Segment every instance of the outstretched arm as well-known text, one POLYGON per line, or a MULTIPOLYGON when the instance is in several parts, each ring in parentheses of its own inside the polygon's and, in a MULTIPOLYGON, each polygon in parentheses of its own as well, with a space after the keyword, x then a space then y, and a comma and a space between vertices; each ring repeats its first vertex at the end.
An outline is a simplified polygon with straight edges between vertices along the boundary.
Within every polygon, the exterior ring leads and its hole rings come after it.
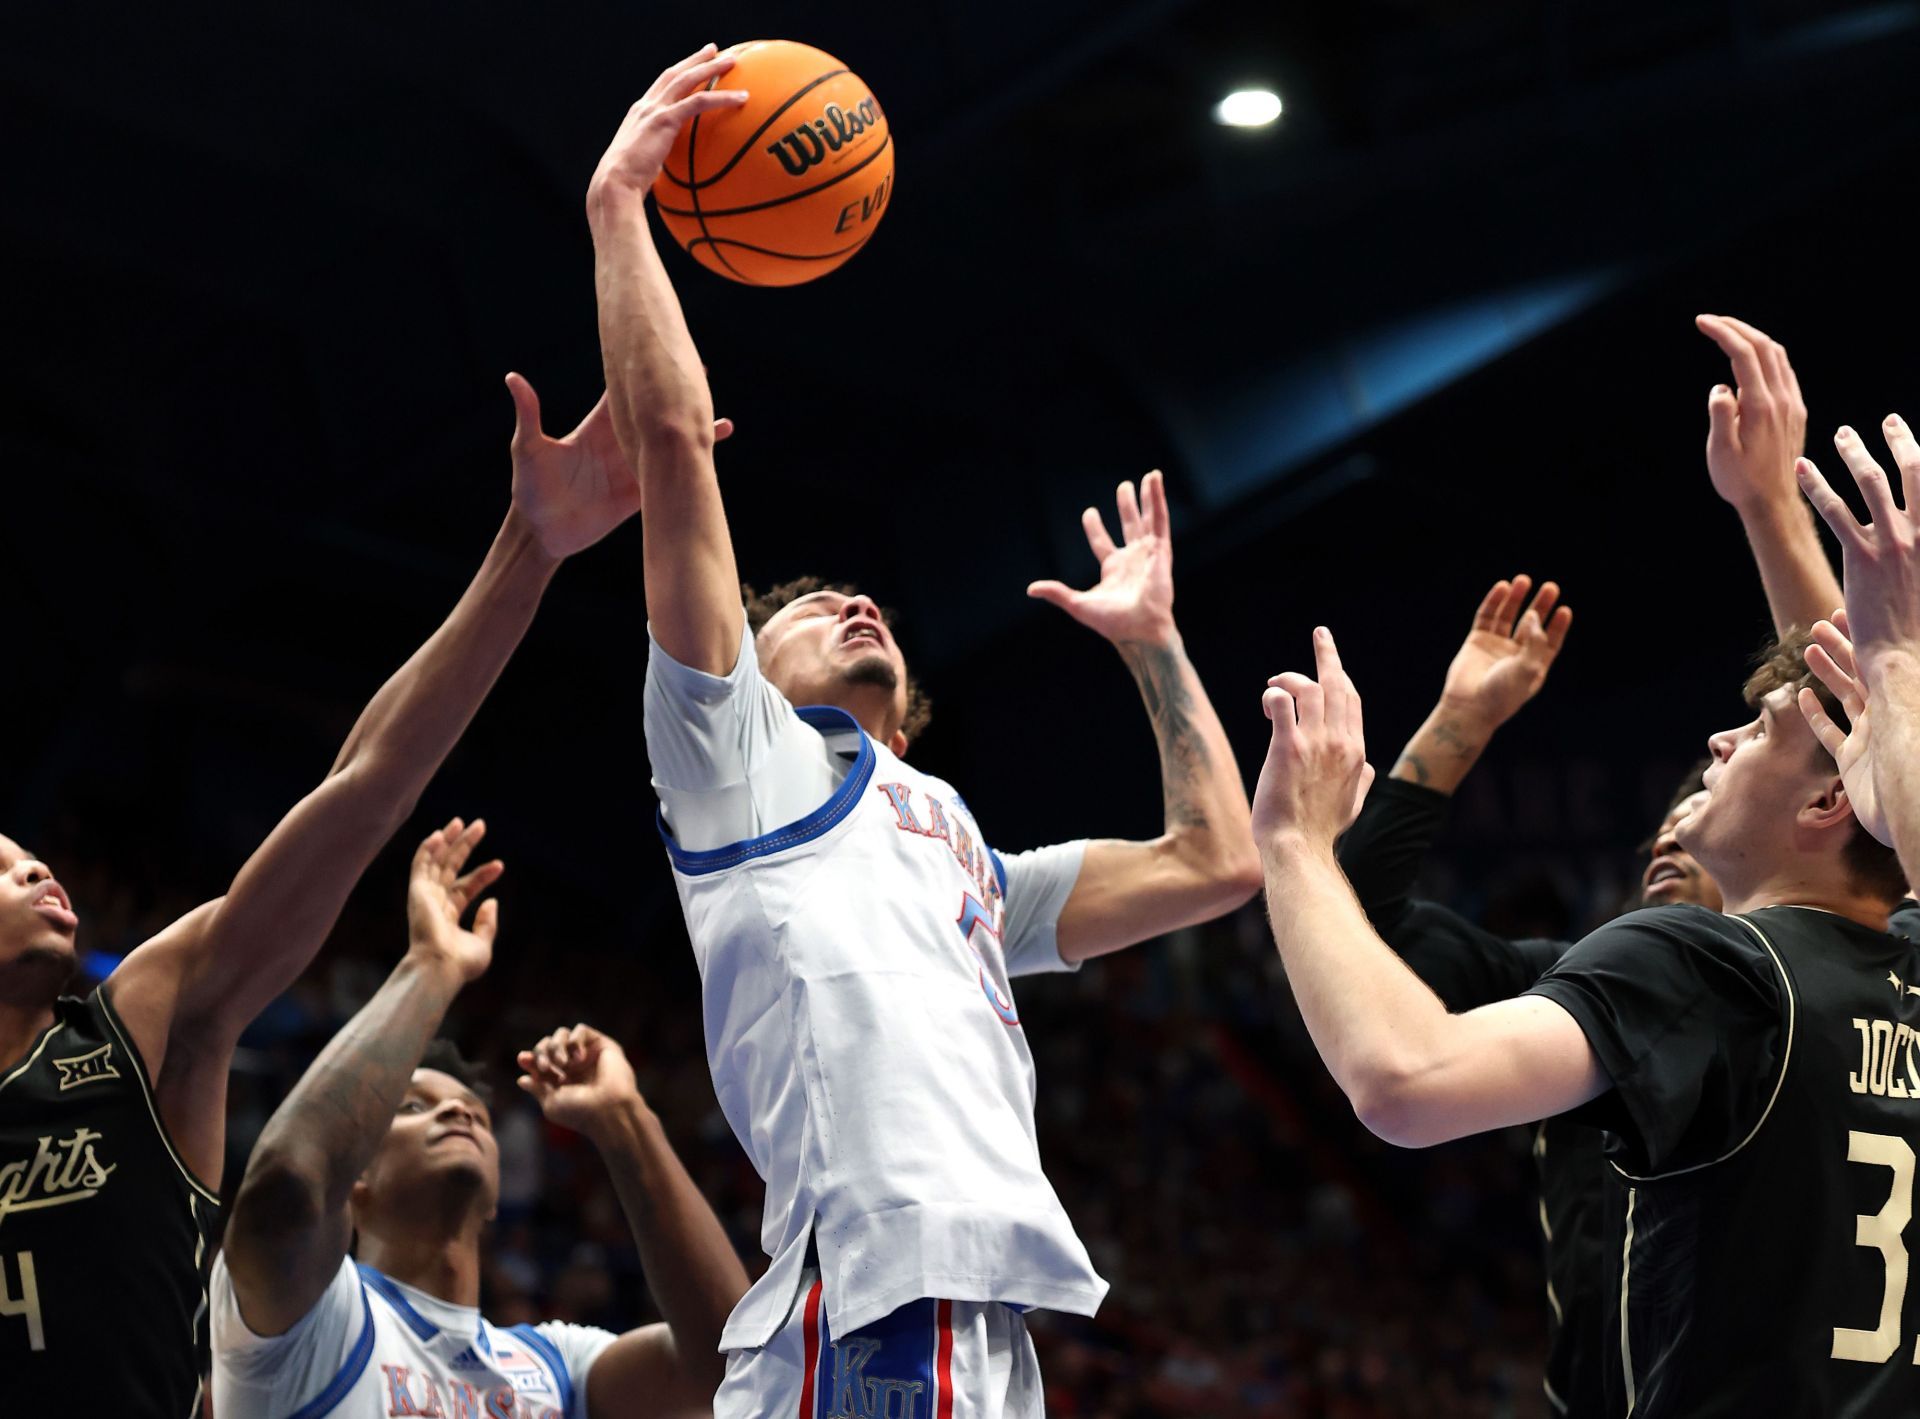
POLYGON ((540 430, 534 392, 518 375, 508 378, 520 415, 513 442, 513 495, 507 517, 476 577, 446 621, 377 692, 353 727, 325 780, 291 809, 240 870, 224 898, 197 910, 133 952, 107 985, 151 1072, 161 1113, 190 1166, 205 1179, 217 1180, 222 1152, 225 1083, 232 1047, 245 1026, 303 970, 317 952, 367 864, 410 814, 425 787, 476 712, 526 630, 559 563, 599 539, 633 512, 638 503, 602 403, 567 438, 551 439, 540 430))
POLYGON ((588 1409, 599 1419, 707 1415, 725 1370, 718 1343, 727 1317, 747 1289, 748 1279, 718 1220, 671 1147, 658 1120, 640 1094, 631 1066, 617 1043, 594 1028, 580 1025, 554 1032, 520 1055, 520 1087, 535 1098, 549 1120, 588 1136, 604 1158, 634 1235, 644 1273, 666 1322, 626 1332, 598 1357, 588 1375, 588 1409))
POLYGON ((1732 317, 1701 315, 1695 324, 1728 355, 1738 388, 1717 384, 1709 395, 1708 467, 1715 491, 1737 511, 1760 574, 1776 635, 1807 627, 1839 604, 1839 586, 1804 501, 1797 495, 1793 461, 1804 451, 1807 415, 1799 384, 1784 347, 1756 328, 1732 317))
POLYGON ((1448 794, 1454 792, 1481 755, 1495 731, 1537 694, 1563 645, 1572 621, 1571 607, 1557 607, 1561 589, 1551 581, 1543 584, 1529 607, 1527 599, 1533 580, 1524 573, 1496 582, 1483 599, 1467 637, 1449 667, 1439 701, 1397 759, 1390 776, 1448 794))
POLYGON ((649 229, 645 201, 679 130, 697 115, 739 107, 745 93, 710 88, 734 63, 708 46, 665 71, 626 116, 588 187, 587 209, 593 240, 602 355, 615 430, 642 482, 644 575, 650 631, 662 649, 682 665, 724 675, 734 667, 744 623, 737 571, 712 455, 716 432, 705 371, 649 229))
POLYGON ((1361 706, 1328 631, 1314 631, 1317 679, 1294 673, 1274 677, 1262 701, 1274 732, 1255 796, 1253 824, 1265 871, 1270 922, 1299 1008, 1320 1054, 1362 1121, 1379 1136, 1403 1146, 1423 1146, 1512 1123, 1528 1122, 1567 1110, 1598 1095, 1609 1083, 1578 1024, 1566 1010, 1539 997, 1525 996, 1454 1016, 1373 932, 1334 860, 1334 839, 1352 822, 1372 774, 1365 761, 1361 706))
POLYGON ((369 1164, 401 1103, 409 1081, 458 990, 486 970, 497 925, 497 902, 483 902, 470 933, 458 925, 467 904, 501 874, 501 864, 491 861, 462 876, 465 860, 486 831, 480 821, 466 827, 457 819, 424 841, 414 858, 409 894, 410 949, 381 989, 326 1046, 263 1131, 242 1179, 223 1244, 239 1307, 249 1329, 262 1336, 282 1335, 313 1308, 336 1272, 352 1238, 348 1202, 354 1185, 369 1164))
MULTIPOLYGON (((1801 692, 1801 707, 1824 745, 1835 755, 1857 816, 1872 835, 1894 847, 1911 883, 1920 875, 1920 532, 1910 511, 1897 503, 1889 479, 1853 430, 1842 426, 1834 443, 1860 489, 1872 521, 1863 526, 1808 459, 1798 461, 1800 486, 1841 544, 1846 591, 1844 623, 1816 626, 1816 647, 1808 652, 1808 664, 1835 690, 1853 726, 1849 733, 1830 723, 1810 690, 1801 692)), ((1902 418, 1891 414, 1882 427, 1910 500, 1920 483, 1920 447, 1902 418)))
POLYGON ((1121 483, 1117 496, 1122 542, 1116 546, 1096 509, 1086 509, 1082 523, 1101 570, 1099 585, 1082 593, 1055 581, 1034 582, 1028 594, 1054 604, 1113 643, 1141 689, 1159 748, 1165 811, 1164 832, 1151 842, 1092 841, 1059 920, 1056 933, 1063 958, 1082 961, 1233 910, 1259 889, 1259 862, 1246 828, 1249 809, 1244 786, 1221 724, 1189 659, 1173 617, 1172 551, 1163 474, 1149 472, 1137 497, 1132 482, 1121 483))

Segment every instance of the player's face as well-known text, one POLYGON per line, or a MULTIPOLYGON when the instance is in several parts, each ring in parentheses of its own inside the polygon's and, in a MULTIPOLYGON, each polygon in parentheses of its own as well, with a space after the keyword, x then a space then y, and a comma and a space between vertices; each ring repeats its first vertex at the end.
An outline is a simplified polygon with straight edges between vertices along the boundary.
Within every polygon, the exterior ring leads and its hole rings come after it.
POLYGON ((499 1156, 488 1107, 460 1081, 436 1069, 416 1069, 385 1137, 362 1181, 377 1199, 390 1200, 428 1190, 436 1196, 449 1187, 471 1191, 491 1216, 499 1190, 499 1156))
POLYGON ((756 641, 762 674, 794 705, 825 704, 847 709, 871 729, 877 721, 889 736, 905 719, 909 687, 903 656, 878 606, 867 596, 821 591, 794 600, 766 621, 756 641))
POLYGON ((1678 825, 1706 802, 1709 794, 1703 789, 1678 804, 1662 822, 1653 839, 1650 861, 1643 874, 1641 905, 1652 906, 1691 903, 1717 911, 1722 910, 1722 899, 1718 886, 1697 860, 1680 845, 1677 833, 1678 825))
POLYGON ((65 892, 48 867, 10 838, 0 835, 0 990, 35 998, 56 993, 72 973, 76 961, 75 942, 78 919, 65 892))
POLYGON ((1764 874, 1802 854, 1797 836, 1800 811, 1836 780, 1836 772, 1796 706, 1791 689, 1782 688, 1765 695, 1754 718, 1743 726, 1711 736, 1709 747, 1713 760, 1704 774, 1705 800, 1676 825, 1677 841, 1722 882, 1764 874))

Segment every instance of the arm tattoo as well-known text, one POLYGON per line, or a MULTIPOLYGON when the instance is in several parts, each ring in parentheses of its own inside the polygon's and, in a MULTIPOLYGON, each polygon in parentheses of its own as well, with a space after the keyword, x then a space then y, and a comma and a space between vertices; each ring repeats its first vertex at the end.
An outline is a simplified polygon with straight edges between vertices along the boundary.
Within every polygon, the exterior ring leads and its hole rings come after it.
POLYGON ((1403 767, 1410 771, 1415 782, 1424 786, 1431 782, 1431 774, 1423 759, 1411 750, 1402 752, 1396 765, 1396 769, 1403 767))
POLYGON ((1117 648, 1139 686, 1157 740, 1162 770, 1166 828, 1206 829, 1208 825, 1199 794, 1210 767, 1208 751, 1193 718, 1193 699, 1184 679, 1187 660, 1181 650, 1138 642, 1124 642, 1117 648))
POLYGON ((1453 721, 1443 720, 1433 727, 1433 737, 1438 743, 1453 752, 1456 757, 1464 757, 1477 753, 1483 746, 1463 736, 1453 721))

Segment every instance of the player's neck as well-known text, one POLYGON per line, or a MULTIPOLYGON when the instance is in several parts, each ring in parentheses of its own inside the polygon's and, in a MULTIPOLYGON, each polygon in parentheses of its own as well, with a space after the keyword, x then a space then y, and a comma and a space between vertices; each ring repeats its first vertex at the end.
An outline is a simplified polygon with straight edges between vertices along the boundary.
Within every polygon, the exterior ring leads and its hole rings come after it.
POLYGON ((365 1230, 360 1233, 357 1260, 396 1281, 452 1304, 478 1308, 480 1296, 480 1261, 479 1236, 485 1222, 475 1218, 450 1235, 437 1229, 413 1227, 402 1223, 388 1232, 365 1230))
POLYGON ((1771 906, 1794 906, 1824 911, 1882 932, 1888 926, 1889 904, 1842 884, 1810 881, 1790 874, 1777 879, 1761 881, 1738 891, 1729 890, 1723 881, 1724 911, 1730 914, 1740 914, 1771 906))
POLYGON ((38 1038, 56 1019, 53 1000, 15 1000, 0 994, 0 1073, 6 1072, 22 1060, 38 1038))

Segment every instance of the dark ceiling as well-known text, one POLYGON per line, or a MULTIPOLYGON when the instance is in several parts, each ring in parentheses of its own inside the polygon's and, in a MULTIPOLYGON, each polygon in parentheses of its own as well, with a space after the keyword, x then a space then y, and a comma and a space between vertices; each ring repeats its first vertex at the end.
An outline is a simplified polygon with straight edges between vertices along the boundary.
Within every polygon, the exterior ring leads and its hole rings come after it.
MULTIPOLYGON (((1033 576, 1090 574, 1076 511, 1156 463, 1172 478, 1187 632, 1252 772, 1260 679, 1301 656, 1314 619, 1344 627, 1382 741, 1412 727, 1483 584, 1517 565, 1564 576, 1582 621, 1547 708, 1515 729, 1517 763, 1679 761, 1700 738, 1761 623, 1735 531, 1700 477, 1701 403, 1723 367, 1689 327, 1696 308, 1733 308, 1789 339, 1822 423, 1871 421, 1913 384, 1908 253, 1893 223, 1920 139, 1920 4, 1620 3, 935 3, 852 9, 555 4, 48 6, 12 13, 1 52, 8 375, 0 390, 0 452, 14 496, 0 533, 14 615, 7 822, 101 851, 222 870, 325 764, 358 705, 452 603, 506 503, 507 368, 535 381, 557 430, 599 392, 584 186, 607 135, 656 71, 703 41, 786 34, 834 51, 871 82, 894 124, 900 181, 885 227, 844 271, 792 292, 734 288, 668 253, 721 406, 741 427, 721 459, 743 571, 766 580, 810 569, 857 578, 904 612, 909 649, 940 707, 925 749, 1011 847, 1065 833, 1151 831, 1158 800, 1149 741, 1111 657, 1020 594, 1033 576), (1288 106, 1272 131, 1221 130, 1207 108, 1229 86, 1271 82, 1288 106)), ((643 621, 631 528, 568 569, 525 652, 429 806, 520 817, 509 846, 609 911, 661 902, 637 717, 643 621)), ((1565 811, 1528 840, 1571 847, 1633 834, 1643 788, 1620 814, 1565 811)))

